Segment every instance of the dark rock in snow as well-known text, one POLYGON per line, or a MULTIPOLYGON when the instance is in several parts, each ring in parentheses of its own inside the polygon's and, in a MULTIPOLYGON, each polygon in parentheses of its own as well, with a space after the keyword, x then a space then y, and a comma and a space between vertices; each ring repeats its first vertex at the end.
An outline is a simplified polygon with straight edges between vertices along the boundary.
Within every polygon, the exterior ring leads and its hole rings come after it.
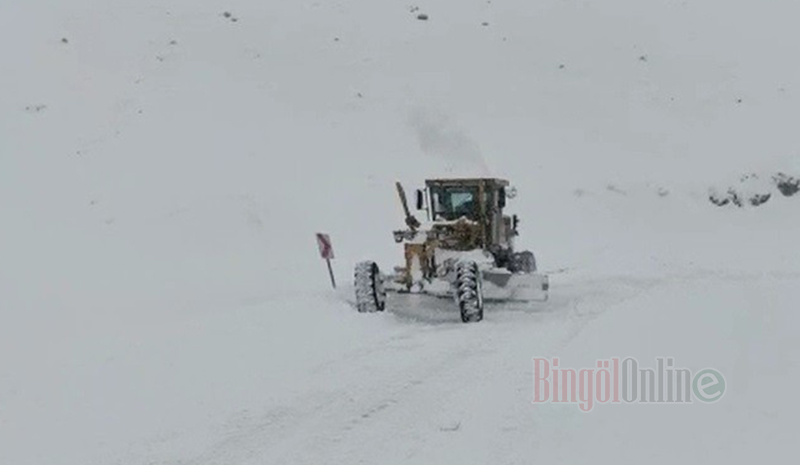
POLYGON ((621 195, 627 195, 627 192, 617 187, 617 186, 613 184, 609 184, 606 186, 606 190, 613 193, 621 195))
POLYGON ((714 204, 721 207, 726 205, 731 202, 731 198, 727 195, 721 195, 713 191, 709 196, 709 200, 714 204))
POLYGON ((41 104, 37 104, 35 105, 30 105, 25 108, 26 111, 34 113, 39 113, 47 109, 47 105, 41 104))
POLYGON ((773 176, 773 180, 781 194, 787 197, 791 197, 800 192, 800 179, 787 175, 783 173, 779 173, 773 176))
POLYGON ((759 206, 765 203, 770 200, 772 194, 768 193, 764 194, 755 194, 751 196, 748 200, 752 206, 759 206))
POLYGON ((731 189, 728 192, 730 198, 734 205, 738 207, 742 207, 744 205, 741 197, 735 190, 731 189))

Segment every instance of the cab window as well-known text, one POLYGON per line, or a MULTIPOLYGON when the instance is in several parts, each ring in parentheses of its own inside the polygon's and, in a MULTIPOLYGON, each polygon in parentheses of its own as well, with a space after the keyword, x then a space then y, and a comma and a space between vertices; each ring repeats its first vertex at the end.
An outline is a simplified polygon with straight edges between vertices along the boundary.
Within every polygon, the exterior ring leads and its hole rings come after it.
POLYGON ((435 219, 453 221, 465 217, 472 220, 476 220, 478 210, 476 189, 464 188, 442 188, 433 190, 434 200, 434 210, 436 215, 435 219))

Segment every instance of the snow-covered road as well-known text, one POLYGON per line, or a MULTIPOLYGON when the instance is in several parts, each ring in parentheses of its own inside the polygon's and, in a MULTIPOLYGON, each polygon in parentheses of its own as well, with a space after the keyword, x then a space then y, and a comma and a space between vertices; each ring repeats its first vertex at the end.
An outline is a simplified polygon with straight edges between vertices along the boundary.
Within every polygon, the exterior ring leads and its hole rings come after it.
MULTIPOLYGON (((769 299, 772 292, 779 292, 783 303, 799 297, 800 274, 766 278, 757 274, 723 275, 699 273, 651 279, 613 277, 597 280, 571 280, 564 275, 551 302, 529 308, 496 305, 489 309, 484 324, 464 326, 446 302, 406 296, 392 300, 392 315, 357 315, 361 319, 382 320, 370 339, 346 341, 347 351, 321 355, 302 383, 291 382, 292 394, 272 407, 248 413, 204 451, 186 461, 199 464, 314 463, 524 463, 534 460, 589 460, 595 458, 662 463, 688 462, 703 456, 713 460, 754 460, 764 453, 762 440, 777 445, 792 434, 775 425, 789 421, 799 411, 779 399, 792 393, 786 386, 768 385, 779 358, 791 365, 791 355, 776 353, 790 338, 800 318, 782 315, 767 318, 776 345, 752 347, 752 325, 765 323, 737 298, 745 294, 750 299, 769 299), (590 415, 579 412, 576 405, 534 405, 532 401, 532 356, 557 357, 576 366, 593 366, 593 358, 634 356, 653 365, 655 356, 673 356, 699 370, 707 360, 728 376, 731 389, 724 404, 683 406, 599 405, 590 415), (744 357, 718 349, 730 345, 730 337, 754 352, 744 357), (697 320, 696 314, 706 306, 720 309, 714 321, 697 320), (741 385, 743 378, 766 375, 763 383, 741 385), (773 421, 766 426, 751 419, 764 414, 773 421), (732 422, 742 427, 733 431, 726 427, 732 422), (760 437, 760 441, 743 441, 749 437, 760 437)), ((773 453, 779 457, 784 449, 777 447, 773 453)), ((796 368, 785 373, 797 377, 796 368)))

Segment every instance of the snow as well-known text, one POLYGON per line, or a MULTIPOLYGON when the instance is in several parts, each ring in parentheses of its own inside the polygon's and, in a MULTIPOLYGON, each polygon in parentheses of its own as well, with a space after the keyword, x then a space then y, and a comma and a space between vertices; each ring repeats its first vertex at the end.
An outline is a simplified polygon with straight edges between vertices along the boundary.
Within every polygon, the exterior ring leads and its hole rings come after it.
POLYGON ((795 21, 800 6, 790 0, 677 2, 521 0, 470 1, 430 0, 412 12, 408 5, 352 0, 335 2, 273 1, 32 0, 5 4, 0 15, 0 199, 0 464, 495 463, 563 462, 736 463, 785 459, 798 432, 792 389, 799 383, 796 303, 800 300, 799 197, 776 196, 758 208, 718 208, 707 201, 710 187, 726 188, 750 173, 800 175, 796 128, 800 79, 795 21), (389 312, 359 316, 349 303, 352 265, 371 258, 387 269, 403 260, 391 232, 404 226, 393 183, 401 180, 409 190, 438 175, 507 177, 519 192, 508 207, 522 218, 517 246, 535 251, 540 269, 551 274, 548 303, 488 306, 482 323, 463 326, 449 299, 425 303, 412 295, 389 302, 389 312), (532 404, 532 357, 560 357, 564 366, 584 367, 601 358, 633 356, 648 364, 665 355, 694 370, 712 366, 725 374, 728 390, 718 404, 597 406, 587 415, 572 405, 532 404), (316 231, 332 234, 341 289, 333 293, 313 238, 316 231))

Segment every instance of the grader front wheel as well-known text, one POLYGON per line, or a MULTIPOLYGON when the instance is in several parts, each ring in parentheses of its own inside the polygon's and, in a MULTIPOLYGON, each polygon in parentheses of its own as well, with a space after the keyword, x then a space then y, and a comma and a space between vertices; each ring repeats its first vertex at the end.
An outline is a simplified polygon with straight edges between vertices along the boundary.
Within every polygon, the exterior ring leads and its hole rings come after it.
POLYGON ((380 272, 378 265, 375 262, 369 261, 357 263, 354 274, 355 282, 356 306, 359 312, 364 313, 369 313, 381 311, 385 310, 386 294, 383 283, 383 277, 380 272))
POLYGON ((456 271, 456 299, 460 308, 461 318, 464 323, 478 322, 483 319, 483 296, 482 281, 479 269, 475 262, 463 262, 458 264, 456 271))

